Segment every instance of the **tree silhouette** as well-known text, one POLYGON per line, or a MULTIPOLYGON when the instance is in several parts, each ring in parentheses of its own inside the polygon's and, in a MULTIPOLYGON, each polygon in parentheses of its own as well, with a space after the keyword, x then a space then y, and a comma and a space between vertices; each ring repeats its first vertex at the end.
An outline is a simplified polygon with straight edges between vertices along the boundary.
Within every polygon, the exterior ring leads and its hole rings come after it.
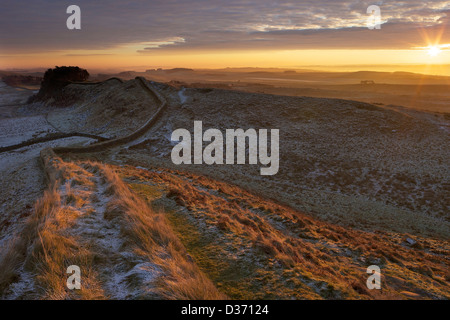
POLYGON ((53 98, 57 99, 60 94, 62 89, 67 85, 73 82, 81 82, 85 81, 89 78, 89 74, 87 70, 78 67, 72 66, 64 66, 60 67, 56 66, 55 68, 49 69, 45 72, 43 80, 41 83, 41 87, 39 91, 36 95, 31 98, 29 102, 40 101, 44 101, 53 98))

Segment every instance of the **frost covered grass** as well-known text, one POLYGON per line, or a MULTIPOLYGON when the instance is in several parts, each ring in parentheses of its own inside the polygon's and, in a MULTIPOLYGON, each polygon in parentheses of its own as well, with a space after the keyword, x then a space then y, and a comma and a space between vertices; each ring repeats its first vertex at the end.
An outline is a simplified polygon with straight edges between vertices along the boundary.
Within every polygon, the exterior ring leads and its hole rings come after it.
POLYGON ((115 201, 111 202, 108 212, 108 218, 119 217, 123 226, 122 232, 124 236, 132 241, 155 263, 166 273, 158 282, 158 290, 164 298, 173 299, 222 299, 227 297, 217 290, 213 284, 188 257, 186 250, 171 228, 166 219, 164 213, 155 212, 139 197, 132 193, 115 172, 107 166, 103 166, 102 171, 109 185, 108 190, 114 194, 115 201))
POLYGON ((25 298, 32 299, 213 299, 226 298, 189 258, 183 245, 176 236, 162 213, 152 210, 143 199, 137 196, 126 186, 112 169, 105 164, 90 162, 65 162, 48 149, 41 153, 48 180, 49 187, 35 205, 33 212, 7 248, 0 253, 0 296, 9 299, 25 298), (82 271, 81 290, 70 290, 66 288, 67 268, 72 265, 78 265, 82 271))

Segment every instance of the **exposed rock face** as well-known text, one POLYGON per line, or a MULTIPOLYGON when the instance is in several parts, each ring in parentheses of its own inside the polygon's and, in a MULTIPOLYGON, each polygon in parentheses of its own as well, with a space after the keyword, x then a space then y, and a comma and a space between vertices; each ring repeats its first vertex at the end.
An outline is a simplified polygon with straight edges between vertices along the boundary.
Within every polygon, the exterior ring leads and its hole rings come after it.
POLYGON ((29 102, 42 101, 48 101, 53 98, 52 104, 65 104, 63 99, 62 90, 64 87, 72 82, 80 82, 88 80, 89 75, 88 71, 84 69, 78 67, 68 66, 70 67, 63 66, 61 67, 56 67, 53 69, 48 69, 44 75, 44 78, 41 84, 41 87, 38 93, 30 98, 29 102))

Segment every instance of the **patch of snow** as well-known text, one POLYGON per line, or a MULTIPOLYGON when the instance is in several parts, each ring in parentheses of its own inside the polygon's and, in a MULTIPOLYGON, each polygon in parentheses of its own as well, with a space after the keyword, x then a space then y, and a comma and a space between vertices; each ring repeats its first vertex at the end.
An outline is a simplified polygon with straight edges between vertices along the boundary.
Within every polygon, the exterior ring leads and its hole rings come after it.
POLYGON ((182 104, 186 103, 186 102, 188 98, 184 93, 185 93, 186 88, 183 87, 178 93, 179 98, 181 103, 182 104))
POLYGON ((30 273, 25 271, 23 265, 19 271, 20 277, 20 281, 13 283, 9 286, 7 294, 4 297, 4 299, 9 300, 18 300, 16 299, 26 298, 25 295, 32 294, 35 292, 34 281, 34 276, 30 273))
POLYGON ((150 171, 148 169, 140 166, 136 166, 135 168, 143 170, 150 171))

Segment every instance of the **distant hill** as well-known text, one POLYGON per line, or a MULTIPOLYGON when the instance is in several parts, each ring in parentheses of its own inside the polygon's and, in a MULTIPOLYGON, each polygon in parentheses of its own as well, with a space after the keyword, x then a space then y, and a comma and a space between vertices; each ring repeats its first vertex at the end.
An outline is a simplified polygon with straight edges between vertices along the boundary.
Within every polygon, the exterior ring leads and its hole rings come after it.
POLYGON ((18 87, 26 85, 31 85, 33 86, 40 85, 43 77, 39 77, 28 75, 10 74, 12 75, 3 75, 2 77, 2 81, 6 83, 7 85, 15 87, 18 87))

